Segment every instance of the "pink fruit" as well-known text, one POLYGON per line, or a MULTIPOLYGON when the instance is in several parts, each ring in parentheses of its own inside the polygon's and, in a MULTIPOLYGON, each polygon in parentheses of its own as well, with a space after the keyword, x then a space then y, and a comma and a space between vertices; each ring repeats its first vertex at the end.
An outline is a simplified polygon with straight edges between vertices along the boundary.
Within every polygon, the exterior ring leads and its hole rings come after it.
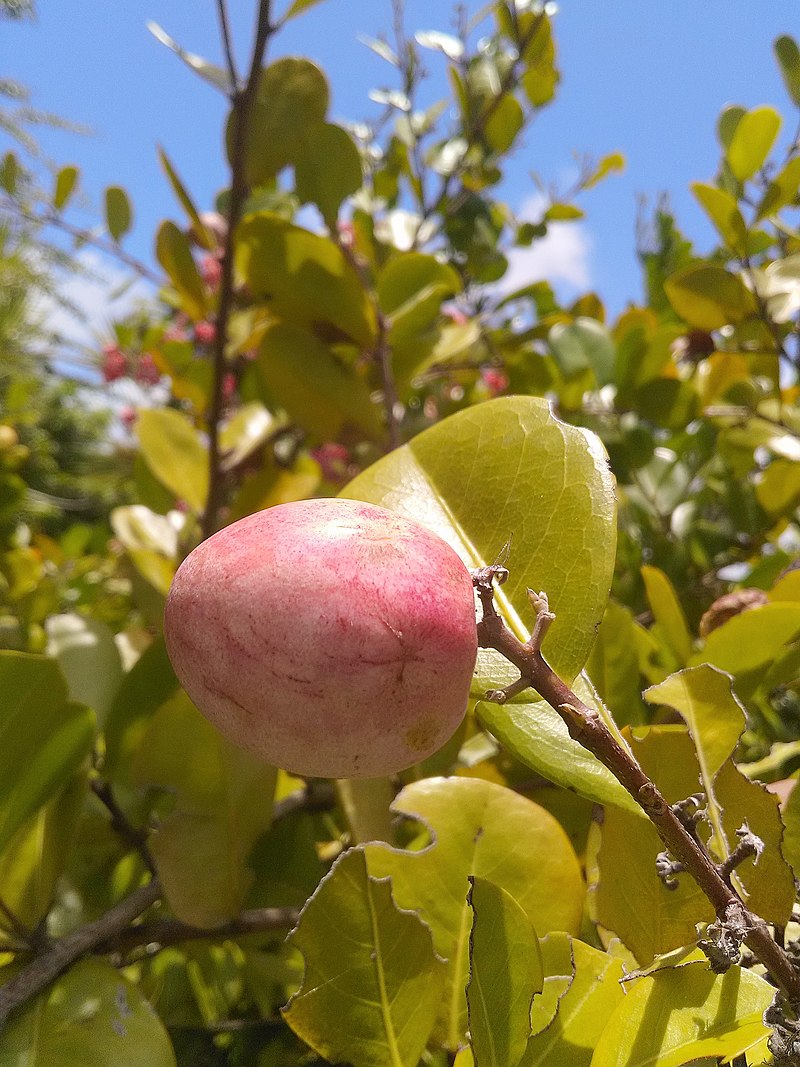
POLYGON ((108 383, 110 383, 126 376, 128 372, 128 360, 124 353, 114 343, 109 343, 103 346, 103 359, 102 372, 104 380, 108 383))
POLYGON ((201 320, 195 326, 195 339, 197 343, 205 345, 212 344, 216 338, 216 327, 214 323, 206 320, 201 320))
POLYGON ((463 718, 478 647, 471 576, 454 551, 439 537, 421 525, 373 505, 348 500, 324 499, 283 504, 242 519, 202 543, 184 562, 175 576, 166 606, 165 633, 168 652, 179 679, 200 710, 233 742, 294 773, 325 777, 380 776, 402 770, 432 754, 451 736, 463 718))

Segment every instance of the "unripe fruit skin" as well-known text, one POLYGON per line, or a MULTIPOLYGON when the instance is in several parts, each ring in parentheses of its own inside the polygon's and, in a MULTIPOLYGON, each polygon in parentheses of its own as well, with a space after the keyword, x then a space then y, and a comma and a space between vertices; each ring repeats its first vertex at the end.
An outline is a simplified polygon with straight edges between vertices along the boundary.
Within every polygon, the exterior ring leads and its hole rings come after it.
POLYGON ((471 576, 453 549, 427 528, 374 505, 348 500, 322 499, 280 505, 238 521, 202 543, 179 567, 168 598, 164 622, 167 648, 178 678, 199 709, 234 743, 291 772, 311 776, 344 778, 389 775, 421 761, 447 741, 463 718, 478 648, 471 576))

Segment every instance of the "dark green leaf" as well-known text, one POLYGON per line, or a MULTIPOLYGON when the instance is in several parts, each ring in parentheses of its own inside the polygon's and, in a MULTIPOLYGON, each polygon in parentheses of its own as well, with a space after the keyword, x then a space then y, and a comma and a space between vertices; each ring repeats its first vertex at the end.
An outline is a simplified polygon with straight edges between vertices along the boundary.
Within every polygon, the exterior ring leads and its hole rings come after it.
POLYGON ((111 186, 106 189, 105 196, 105 207, 106 225, 113 239, 118 242, 130 229, 132 221, 132 212, 129 199, 124 189, 118 186, 111 186))
POLYGON ((76 186, 79 172, 77 167, 73 166, 65 166, 59 170, 56 179, 56 183, 53 200, 53 205, 56 211, 62 211, 66 206, 76 186))
POLYGON ((800 50, 794 38, 788 35, 781 35, 774 41, 774 49, 781 71, 787 91, 794 104, 800 108, 800 50))

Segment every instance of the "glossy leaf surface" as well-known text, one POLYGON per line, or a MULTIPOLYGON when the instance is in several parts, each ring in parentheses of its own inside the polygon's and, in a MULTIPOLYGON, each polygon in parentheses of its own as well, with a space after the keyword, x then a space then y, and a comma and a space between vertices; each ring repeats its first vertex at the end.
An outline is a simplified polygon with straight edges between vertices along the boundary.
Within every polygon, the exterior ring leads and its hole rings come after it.
POLYGON ((136 433, 145 459, 153 474, 179 499, 183 500, 196 512, 202 511, 208 491, 208 464, 207 453, 198 433, 184 414, 173 409, 145 409, 140 413, 136 426, 136 433))

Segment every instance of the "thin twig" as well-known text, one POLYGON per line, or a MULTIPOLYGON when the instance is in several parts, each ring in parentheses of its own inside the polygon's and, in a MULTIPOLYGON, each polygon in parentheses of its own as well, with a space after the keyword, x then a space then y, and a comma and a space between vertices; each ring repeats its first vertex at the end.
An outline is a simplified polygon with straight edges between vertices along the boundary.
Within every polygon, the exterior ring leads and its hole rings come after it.
POLYGON ((133 826, 125 813, 117 802, 109 782, 94 777, 91 781, 91 789, 111 815, 111 827, 120 837, 127 844, 139 854, 150 873, 155 875, 156 869, 154 861, 147 844, 147 833, 133 826))
MULTIPOLYGON (((519 669, 522 683, 533 689, 557 711, 565 723, 571 737, 589 751, 607 767, 652 821, 671 855, 695 881, 712 904, 721 923, 737 922, 746 933, 743 940, 766 968, 776 985, 785 992, 794 1007, 800 1007, 800 974, 784 951, 775 943, 764 920, 749 911, 734 890, 726 883, 717 866, 704 849, 687 831, 673 809, 627 750, 620 745, 598 713, 583 702, 552 670, 542 655, 539 641, 521 642, 509 629, 494 605, 493 582, 496 568, 488 567, 475 574, 474 581, 482 609, 482 618, 478 626, 480 647, 495 649, 519 669)), ((546 602, 543 597, 537 606, 537 615, 546 614, 546 602)), ((492 692, 488 697, 502 700, 502 692, 492 692)))
POLYGON ((0 1029, 12 1013, 41 991, 79 959, 95 950, 98 945, 108 941, 129 928, 132 922, 159 899, 162 890, 157 879, 153 879, 149 884, 136 890, 98 919, 83 926, 71 934, 51 942, 47 950, 36 957, 4 985, 0 989, 0 1029))
POLYGON ((207 537, 216 531, 225 476, 220 463, 220 421, 224 404, 223 385, 227 367, 225 353, 229 320, 234 300, 234 237, 248 192, 245 169, 245 158, 252 108, 269 37, 275 31, 271 21, 271 0, 260 0, 255 36, 248 77, 243 88, 235 87, 232 99, 233 123, 233 141, 231 153, 231 183, 227 215, 228 230, 224 244, 213 357, 213 379, 208 418, 208 448, 209 480, 208 495, 202 522, 203 537, 207 537))
POLYGON ((143 279, 159 287, 163 284, 163 277, 152 270, 140 260, 128 253, 117 244, 89 231, 74 225, 55 212, 45 211, 38 214, 25 208, 13 198, 4 195, 0 201, 0 207, 14 212, 29 223, 43 227, 49 226, 66 233, 82 244, 89 245, 114 258, 132 270, 143 279))
POLYGON ((311 782, 304 788, 289 794, 273 804, 272 819, 273 824, 300 811, 312 813, 331 810, 336 804, 335 792, 330 782, 320 780, 311 782))
POLYGON ((226 62, 231 82, 231 95, 235 94, 238 88, 239 80, 234 53, 226 0, 217 0, 218 17, 226 62))
POLYGON ((273 907, 253 909, 241 912, 235 919, 218 927, 203 928, 184 923, 176 919, 158 919, 117 931, 96 947, 96 951, 127 953, 136 948, 146 945, 155 945, 158 949, 195 940, 222 940, 243 935, 290 929, 297 924, 300 912, 296 907, 273 907))

